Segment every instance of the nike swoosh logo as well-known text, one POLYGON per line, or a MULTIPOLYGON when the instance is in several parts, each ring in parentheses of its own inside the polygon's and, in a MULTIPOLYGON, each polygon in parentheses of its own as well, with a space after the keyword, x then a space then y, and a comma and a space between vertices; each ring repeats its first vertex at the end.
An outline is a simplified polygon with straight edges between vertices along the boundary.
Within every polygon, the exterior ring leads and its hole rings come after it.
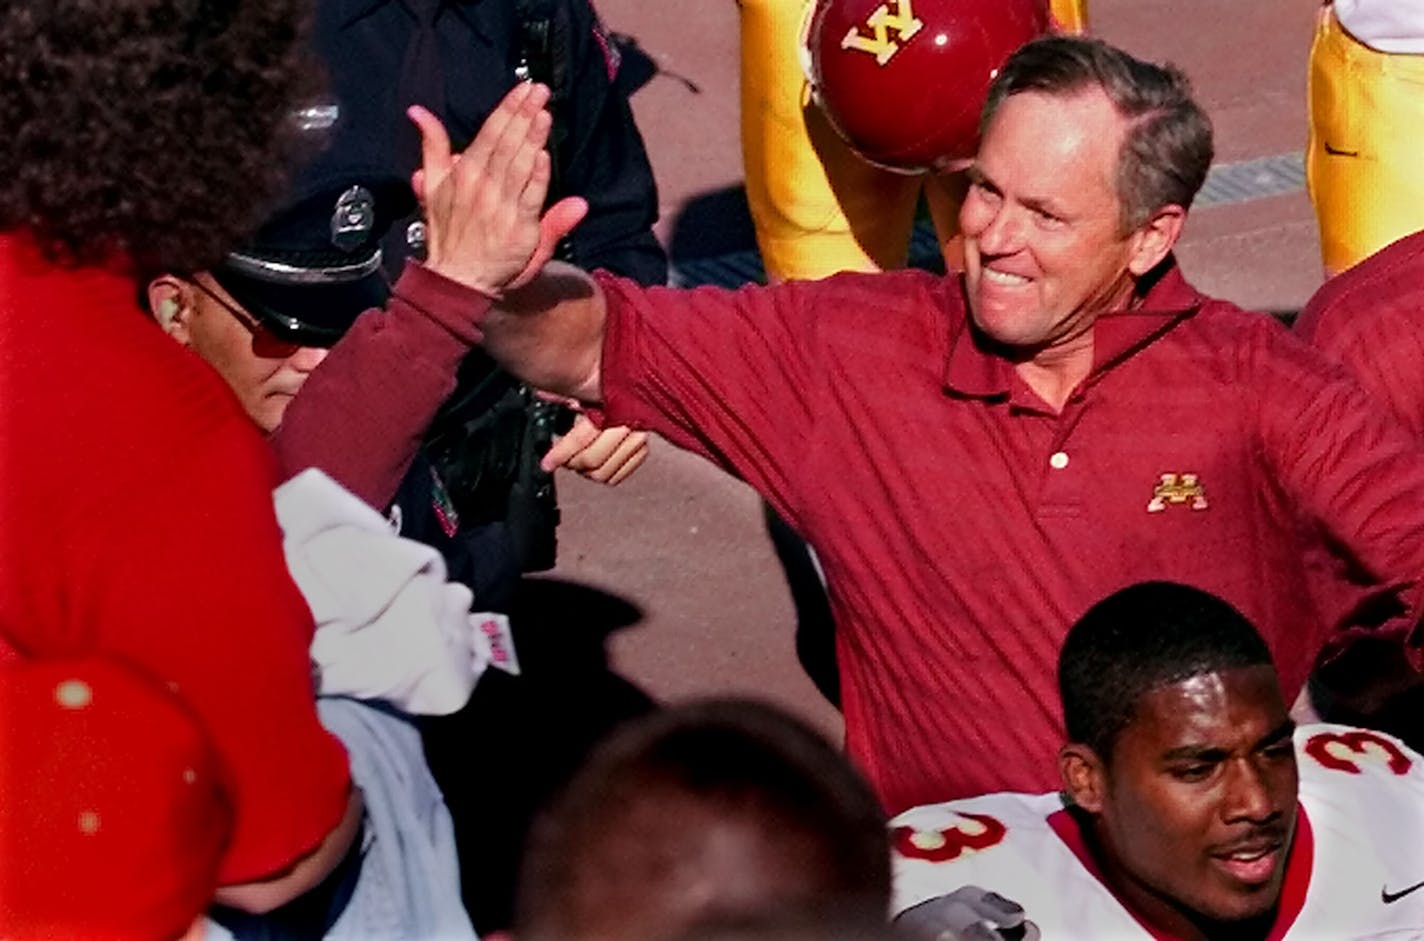
POLYGON ((1392 893, 1382 886, 1380 896, 1382 902, 1387 905, 1397 901, 1424 887, 1424 880, 1398 892, 1392 893))

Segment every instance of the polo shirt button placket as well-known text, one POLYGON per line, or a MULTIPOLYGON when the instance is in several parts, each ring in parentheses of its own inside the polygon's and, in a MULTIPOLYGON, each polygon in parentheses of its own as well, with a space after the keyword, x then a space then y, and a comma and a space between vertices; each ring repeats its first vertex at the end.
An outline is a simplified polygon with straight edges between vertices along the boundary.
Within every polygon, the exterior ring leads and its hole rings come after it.
POLYGON ((1067 473, 1070 467, 1070 453, 1061 445, 1047 456, 1048 471, 1044 481, 1037 514, 1040 518, 1066 520, 1080 518, 1082 510, 1082 494, 1077 490, 1081 484, 1080 475, 1067 473))

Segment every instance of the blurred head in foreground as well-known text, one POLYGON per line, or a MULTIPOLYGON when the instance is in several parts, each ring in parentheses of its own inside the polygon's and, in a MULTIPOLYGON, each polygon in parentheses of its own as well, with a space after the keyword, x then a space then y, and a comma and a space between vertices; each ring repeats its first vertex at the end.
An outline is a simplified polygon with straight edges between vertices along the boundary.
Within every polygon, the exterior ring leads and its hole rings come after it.
POLYGON ((515 923, 518 941, 637 941, 674 938, 699 928, 767 920, 793 922, 812 917, 843 926, 883 924, 889 904, 889 859, 884 817, 870 791, 841 755, 814 731, 776 709, 753 702, 716 701, 677 707, 629 724, 608 739, 536 824, 523 866, 515 923))

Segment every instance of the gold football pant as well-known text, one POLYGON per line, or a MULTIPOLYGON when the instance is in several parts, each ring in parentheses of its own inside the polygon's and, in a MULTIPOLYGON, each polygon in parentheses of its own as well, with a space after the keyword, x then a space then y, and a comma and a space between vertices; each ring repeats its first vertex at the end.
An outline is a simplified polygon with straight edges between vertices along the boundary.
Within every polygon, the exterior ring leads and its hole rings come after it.
POLYGON ((1319 18, 1310 56, 1308 86, 1310 129, 1306 159, 1308 189, 1317 214, 1324 265, 1331 274, 1340 272, 1394 241, 1424 227, 1424 176, 1417 143, 1424 120, 1424 55, 1381 53, 1360 43, 1342 28, 1331 9, 1326 7, 1319 18))
POLYGON ((1086 4, 1087 0, 1049 0, 1050 11, 1055 23, 1060 30, 1067 33, 1082 34, 1086 32, 1088 27, 1086 4))
MULTIPOLYGON (((741 34, 741 112, 743 156, 748 199, 765 268, 771 280, 824 277, 837 271, 886 269, 904 266, 918 199, 923 191, 949 266, 960 265, 957 215, 966 184, 962 174, 939 176, 897 174, 866 163, 849 150, 810 101, 799 56, 802 28, 814 5, 813 0, 740 0, 741 34)), ((1085 0, 1049 0, 1055 20, 1067 31, 1081 31, 1086 25, 1085 0)))

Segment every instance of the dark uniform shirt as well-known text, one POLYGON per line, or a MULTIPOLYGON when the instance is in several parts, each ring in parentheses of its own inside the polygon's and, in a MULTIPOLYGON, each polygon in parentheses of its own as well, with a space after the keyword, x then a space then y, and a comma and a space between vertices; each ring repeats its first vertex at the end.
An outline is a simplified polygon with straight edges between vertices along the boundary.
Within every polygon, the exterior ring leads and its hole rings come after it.
MULTIPOLYGON (((421 104, 442 118, 457 152, 468 145, 487 116, 519 78, 530 54, 522 22, 537 16, 550 20, 549 79, 555 88, 553 146, 557 195, 582 195, 590 211, 564 246, 567 259, 587 268, 603 268, 649 284, 667 280, 666 256, 651 232, 657 213, 656 190, 644 147, 624 92, 615 82, 617 56, 587 0, 326 0, 317 5, 316 44, 328 66, 330 91, 339 109, 331 144, 302 175, 307 178, 345 178, 355 172, 393 172, 406 177, 420 165, 419 134, 404 113, 411 104, 421 104)), ((551 558, 552 519, 514 520, 498 532, 481 532, 488 520, 467 516, 457 535, 430 509, 441 501, 428 468, 417 467, 402 485, 399 499, 405 534, 431 543, 444 553, 454 575, 476 590, 476 605, 483 610, 503 609, 514 575, 533 557, 551 558), (511 564, 511 548, 545 544, 535 529, 547 530, 548 552, 537 549, 511 564)), ((385 244, 387 269, 395 274, 411 250, 413 216, 394 226, 385 244)), ((479 384, 494 366, 478 351, 462 368, 461 387, 479 384)))
MULTIPOLYGON (((409 104, 424 104, 444 121, 457 151, 468 145, 489 113, 516 82, 522 49, 518 4, 512 0, 327 0, 318 4, 317 45, 330 70, 329 82, 342 110, 337 143, 320 159, 322 164, 371 165, 407 174, 419 167, 419 136, 404 113, 409 104), (438 49, 438 62, 430 62, 428 50, 438 49)), ((589 214, 572 235, 572 261, 586 268, 605 268, 649 285, 667 280, 666 256, 652 234, 658 203, 652 172, 626 97, 615 85, 616 56, 593 10, 585 0, 548 0, 555 31, 556 68, 561 69, 555 105, 557 182, 562 195, 580 195, 589 201, 589 214)), ((403 256, 389 259, 397 267, 403 256)))
MULTIPOLYGON (((468 146, 485 119, 517 81, 527 48, 520 27, 531 9, 551 23, 554 196, 577 195, 587 199, 589 212, 563 247, 565 258, 588 269, 602 268, 650 285, 667 281, 667 258, 652 232, 659 205, 650 166, 624 91, 615 81, 617 56, 587 0, 319 0, 315 41, 328 69, 328 88, 338 110, 324 153, 303 171, 302 187, 389 172, 407 176, 420 166, 419 136, 404 111, 419 103, 443 119, 457 152, 468 146)), ((528 818, 580 760, 586 748, 614 722, 647 707, 647 699, 600 665, 589 678, 565 673, 542 678, 526 666, 525 676, 485 675, 467 708, 452 716, 422 720, 427 758, 454 817, 466 904, 480 933, 508 925, 515 867, 528 818)), ((472 587, 476 610, 510 610, 530 528, 513 520, 448 513, 450 493, 436 480, 428 447, 411 465, 394 499, 403 534, 431 545, 443 554, 452 577, 472 587)), ((413 217, 395 225, 385 242, 387 270, 396 274, 410 251, 413 217)), ((461 370, 462 389, 484 385, 487 359, 476 350, 461 370)), ((486 417, 478 410, 456 416, 464 422, 486 417)), ((521 644, 521 617, 513 617, 516 643, 521 644)), ((357 377, 327 376, 337 387, 357 377)), ((369 446, 351 435, 348 448, 369 446)))

